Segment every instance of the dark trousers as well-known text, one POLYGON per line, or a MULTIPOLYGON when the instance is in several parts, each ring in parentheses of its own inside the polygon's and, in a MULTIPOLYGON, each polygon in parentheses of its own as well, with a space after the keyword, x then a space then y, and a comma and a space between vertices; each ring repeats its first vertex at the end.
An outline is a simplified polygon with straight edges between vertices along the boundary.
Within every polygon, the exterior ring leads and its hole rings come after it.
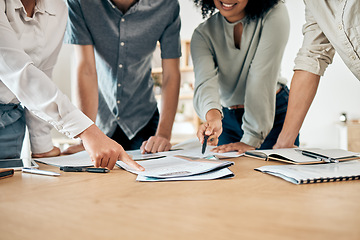
MULTIPOLYGON (((242 119, 245 109, 235 109, 231 110, 224 107, 223 110, 224 117, 222 121, 223 131, 219 138, 219 142, 218 145, 228 144, 240 141, 244 133, 241 128, 242 124, 242 119)), ((283 86, 280 92, 276 96, 276 107, 274 124, 272 129, 262 144, 259 149, 270 149, 274 146, 281 131, 284 123, 287 109, 289 94, 289 90, 287 86, 283 86)), ((299 146, 299 135, 298 135, 295 142, 295 145, 299 146)))
POLYGON ((24 110, 20 104, 0 104, 0 159, 4 159, 19 158, 21 153, 22 146, 25 133, 25 127, 26 127, 24 110))
POLYGON ((111 138, 121 145, 126 150, 133 150, 140 149, 141 146, 143 142, 149 139, 149 137, 154 136, 156 132, 159 120, 159 114, 158 110, 156 110, 153 116, 144 128, 142 128, 130 141, 128 138, 120 127, 118 125, 112 137, 111 138))

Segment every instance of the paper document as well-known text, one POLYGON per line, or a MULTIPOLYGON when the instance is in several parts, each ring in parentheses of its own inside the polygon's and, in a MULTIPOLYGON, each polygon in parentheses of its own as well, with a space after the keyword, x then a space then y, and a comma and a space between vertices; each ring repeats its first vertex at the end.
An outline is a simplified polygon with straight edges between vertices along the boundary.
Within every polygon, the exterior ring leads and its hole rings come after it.
POLYGON ((161 153, 148 153, 142 154, 140 149, 136 150, 128 150, 126 151, 130 156, 133 160, 137 161, 138 160, 154 159, 164 157, 166 156, 160 152, 161 153))
POLYGON ((214 146, 208 146, 204 154, 201 153, 201 145, 200 147, 196 147, 184 149, 180 150, 163 152, 159 153, 160 154, 166 156, 177 156, 175 155, 189 156, 193 158, 207 158, 210 156, 215 156, 221 159, 229 158, 233 158, 242 156, 244 154, 240 154, 237 152, 216 153, 215 153, 210 150, 216 147, 214 146))
POLYGON ((166 152, 160 153, 167 156, 182 155, 189 156, 193 157, 206 158, 207 156, 214 155, 221 159, 228 158, 233 158, 242 156, 245 154, 240 154, 236 151, 229 152, 223 153, 215 153, 211 151, 212 149, 216 147, 217 146, 210 146, 208 145, 204 154, 201 153, 201 150, 202 146, 197 138, 193 138, 193 139, 188 140, 173 146, 174 149, 180 149, 178 148, 184 149, 174 152, 166 152))
POLYGON ((148 153, 142 154, 140 149, 138 150, 131 150, 126 151, 132 158, 133 160, 138 161, 150 159, 155 159, 165 157, 176 156, 178 155, 189 156, 193 158, 208 158, 212 156, 215 156, 220 159, 223 159, 239 157, 244 155, 234 151, 232 152, 221 153, 217 153, 211 152, 211 149, 215 148, 215 146, 208 146, 204 154, 201 153, 201 146, 199 147, 197 146, 195 147, 183 149, 173 149, 169 151, 154 153, 148 153))
POLYGON ((65 155, 54 157, 45 158, 41 158, 33 159, 37 162, 38 162, 59 167, 69 166, 80 167, 89 167, 94 166, 92 161, 90 157, 86 151, 82 151, 71 155, 65 155))
POLYGON ((131 168, 121 161, 117 161, 116 165, 123 168, 128 171, 140 175, 150 177, 161 178, 178 177, 189 176, 199 174, 226 167, 231 166, 234 162, 227 161, 205 160, 207 159, 195 160, 187 160, 175 157, 169 156, 170 157, 158 158, 160 159, 145 160, 140 163, 145 169, 145 171, 136 171, 131 168))
POLYGON ((190 176, 181 177, 165 178, 160 178, 148 177, 141 175, 137 175, 139 176, 135 179, 138 181, 148 182, 167 181, 185 181, 204 180, 211 180, 229 178, 233 177, 235 175, 227 168, 223 168, 223 169, 212 171, 206 173, 190 176))

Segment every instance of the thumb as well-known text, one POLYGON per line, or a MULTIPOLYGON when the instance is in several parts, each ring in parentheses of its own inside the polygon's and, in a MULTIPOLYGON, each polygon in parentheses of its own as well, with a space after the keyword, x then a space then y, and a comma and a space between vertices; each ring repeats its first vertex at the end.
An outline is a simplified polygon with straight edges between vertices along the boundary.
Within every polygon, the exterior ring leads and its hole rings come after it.
POLYGON ((204 134, 208 136, 214 135, 213 134, 213 127, 210 125, 208 125, 205 130, 204 134))

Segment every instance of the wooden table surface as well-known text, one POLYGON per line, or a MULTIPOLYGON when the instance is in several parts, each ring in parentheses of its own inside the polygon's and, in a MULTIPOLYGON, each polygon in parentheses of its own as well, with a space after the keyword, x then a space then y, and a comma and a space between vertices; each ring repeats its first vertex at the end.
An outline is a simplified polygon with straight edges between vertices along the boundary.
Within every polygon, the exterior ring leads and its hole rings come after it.
MULTIPOLYGON (((223 180, 183 182, 135 182, 136 176, 120 169, 116 169, 107 174, 91 173, 61 173, 61 177, 52 177, 16 172, 13 177, 0 180, 0 240, 29 239, 192 239, 349 239, 360 240, 360 181, 337 182, 302 185, 295 185, 275 177, 253 170, 255 167, 277 163, 241 157, 234 160, 236 164, 230 168, 235 174, 235 178, 223 180)), ((58 168, 40 164, 40 169, 60 172, 58 168)))

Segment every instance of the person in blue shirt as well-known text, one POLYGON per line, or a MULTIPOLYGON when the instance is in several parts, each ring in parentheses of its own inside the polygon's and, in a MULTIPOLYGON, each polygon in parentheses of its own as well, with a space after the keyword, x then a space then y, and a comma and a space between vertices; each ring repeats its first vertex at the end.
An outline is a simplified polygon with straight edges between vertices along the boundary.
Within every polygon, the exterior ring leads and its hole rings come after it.
MULTIPOLYGON (((75 45, 75 53, 77 60, 77 92, 79 108, 96 123, 103 132, 123 146, 125 150, 137 149, 141 148, 142 152, 156 152, 169 150, 171 146, 170 141, 172 127, 176 112, 178 100, 180 81, 179 59, 181 55, 179 6, 178 0, 154 0, 138 1, 134 0, 124 1, 116 0, 92 1, 68 0, 69 16, 68 25, 64 41, 75 45), (160 42, 163 74, 162 85, 161 115, 159 115, 157 104, 153 91, 153 80, 151 76, 151 62, 154 51, 158 42, 160 42)), ((66 152, 70 153, 82 150, 82 145, 70 147, 66 152)))

